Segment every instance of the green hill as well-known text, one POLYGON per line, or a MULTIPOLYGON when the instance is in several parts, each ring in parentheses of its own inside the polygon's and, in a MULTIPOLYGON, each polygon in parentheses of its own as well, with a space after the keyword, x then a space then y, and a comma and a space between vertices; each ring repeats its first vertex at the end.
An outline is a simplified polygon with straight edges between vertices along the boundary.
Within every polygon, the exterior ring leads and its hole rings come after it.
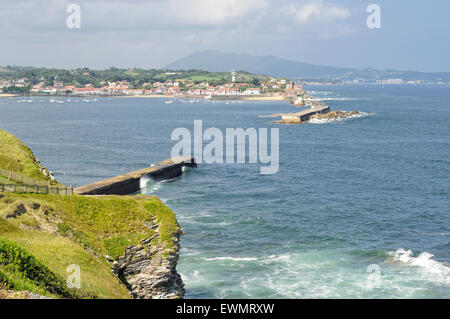
MULTIPOLYGON (((126 254, 126 249, 132 246, 142 246, 145 239, 154 239, 144 247, 150 251, 157 245, 164 252, 159 259, 178 251, 176 236, 181 232, 173 212, 156 197, 146 196, 69 196, 33 194, 0 193, 0 298, 23 298, 35 294, 55 298, 130 298, 131 296, 126 286, 112 271, 112 263, 126 254), (68 268, 71 264, 79 266, 81 271, 81 289, 68 288, 66 281, 69 275, 68 268)), ((1 167, 41 180, 48 180, 39 163, 31 151, 18 139, 9 133, 0 130, 1 152, 1 167)))
MULTIPOLYGON (((50 173, 39 161, 34 155, 32 151, 16 137, 7 131, 0 130, 0 169, 11 171, 41 182, 49 182, 52 184, 57 184, 55 180, 52 177, 50 173)), ((0 170, 0 183, 5 180, 6 176, 0 170)))
POLYGON ((195 52, 187 56, 173 62, 165 66, 165 68, 175 70, 186 70, 195 69, 206 70, 212 72, 226 72, 242 70, 253 73, 279 77, 296 77, 311 78, 332 77, 340 76, 352 70, 351 69, 339 68, 304 63, 272 56, 257 56, 245 54, 226 53, 210 50, 195 52))
POLYGON ((264 56, 258 56, 246 54, 226 53, 210 50, 196 52, 181 58, 165 66, 165 68, 175 70, 184 70, 197 69, 206 70, 212 72, 226 72, 242 70, 252 73, 278 77, 286 77, 294 79, 317 79, 343 81, 363 80, 369 82, 374 82, 378 80, 384 80, 393 78, 408 81, 443 82, 450 82, 450 72, 431 73, 411 71, 389 70, 381 70, 370 68, 344 68, 306 63, 277 57, 268 55, 264 56))

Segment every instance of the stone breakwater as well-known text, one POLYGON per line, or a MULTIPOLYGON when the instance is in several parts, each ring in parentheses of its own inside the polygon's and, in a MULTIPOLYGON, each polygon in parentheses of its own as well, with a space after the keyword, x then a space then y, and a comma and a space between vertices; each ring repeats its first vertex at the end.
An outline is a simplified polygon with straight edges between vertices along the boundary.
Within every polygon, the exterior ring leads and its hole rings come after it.
POLYGON ((311 122, 317 122, 330 121, 363 116, 363 113, 356 111, 332 111, 330 107, 318 101, 314 98, 308 95, 303 91, 302 93, 291 99, 291 105, 298 107, 309 106, 309 108, 293 113, 284 113, 259 116, 262 117, 280 117, 281 120, 272 122, 279 124, 301 124, 311 122))
MULTIPOLYGON (((159 226, 155 219, 147 226, 154 230, 156 234, 142 241, 138 244, 126 248, 125 254, 116 260, 112 260, 106 256, 112 264, 112 270, 127 287, 132 297, 138 299, 176 299, 183 298, 185 291, 181 277, 176 270, 180 250, 179 241, 182 231, 179 225, 177 233, 169 235, 172 242, 167 245, 167 239, 163 245, 159 226)), ((156 165, 118 176, 91 184, 76 188, 74 192, 82 195, 105 194, 123 195, 132 194, 140 191, 140 180, 145 177, 157 181, 170 179, 181 175, 184 167, 196 167, 195 158, 171 158, 156 165)))
POLYGON ((128 247, 123 256, 112 262, 112 270, 126 286, 130 292, 131 296, 136 299, 179 299, 183 298, 185 293, 184 284, 180 276, 176 270, 176 266, 178 262, 180 249, 179 240, 183 232, 180 227, 178 232, 173 236, 172 241, 173 247, 169 249, 164 247, 161 242, 159 230, 155 229, 157 234, 147 239, 143 240, 140 244, 128 247))

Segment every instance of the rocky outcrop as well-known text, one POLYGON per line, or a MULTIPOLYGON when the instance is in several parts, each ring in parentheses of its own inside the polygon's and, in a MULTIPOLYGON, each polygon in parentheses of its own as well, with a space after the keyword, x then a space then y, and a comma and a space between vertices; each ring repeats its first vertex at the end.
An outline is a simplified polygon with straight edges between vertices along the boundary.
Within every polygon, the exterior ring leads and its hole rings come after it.
POLYGON ((312 116, 311 115, 311 119, 325 120, 337 120, 349 118, 362 116, 363 114, 360 112, 355 110, 353 111, 332 111, 328 113, 324 114, 316 114, 312 116))
POLYGON ((32 292, 26 291, 22 291, 18 292, 16 291, 10 290, 3 288, 0 284, 0 300, 5 299, 52 299, 52 298, 45 296, 40 295, 32 292))
POLYGON ((57 181, 56 180, 52 172, 51 172, 44 166, 41 163, 29 148, 28 151, 29 149, 31 159, 42 175, 43 175, 48 179, 53 181, 57 181))
POLYGON ((112 264, 113 271, 128 288, 133 298, 140 299, 179 299, 183 298, 185 291, 181 276, 177 273, 176 268, 179 256, 179 238, 182 232, 181 230, 173 236, 173 247, 169 249, 165 248, 161 242, 159 232, 155 235, 143 241, 138 245, 132 246, 127 248, 125 254, 112 264))

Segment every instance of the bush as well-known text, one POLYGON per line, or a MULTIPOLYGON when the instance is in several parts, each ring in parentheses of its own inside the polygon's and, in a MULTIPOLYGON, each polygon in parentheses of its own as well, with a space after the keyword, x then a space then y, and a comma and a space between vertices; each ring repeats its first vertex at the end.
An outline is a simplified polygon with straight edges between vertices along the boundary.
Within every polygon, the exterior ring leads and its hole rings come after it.
POLYGON ((37 288, 37 292, 47 292, 51 294, 67 298, 76 298, 76 292, 69 289, 66 285, 64 281, 60 279, 44 265, 38 260, 12 241, 0 237, 0 282, 8 288, 18 291, 37 288))

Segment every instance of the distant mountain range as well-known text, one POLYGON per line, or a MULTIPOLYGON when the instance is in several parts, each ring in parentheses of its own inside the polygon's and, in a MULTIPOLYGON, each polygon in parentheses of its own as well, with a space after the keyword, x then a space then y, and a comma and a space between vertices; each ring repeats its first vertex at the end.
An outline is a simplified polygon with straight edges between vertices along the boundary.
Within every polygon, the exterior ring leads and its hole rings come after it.
POLYGON ((305 63, 271 56, 256 56, 245 54, 224 53, 211 50, 198 51, 177 60, 165 66, 164 69, 177 70, 184 70, 199 69, 214 72, 243 71, 277 77, 287 77, 295 79, 312 80, 323 80, 344 82, 358 80, 365 82, 396 82, 394 80, 428 82, 434 83, 439 82, 450 83, 450 73, 427 73, 412 71, 386 70, 380 70, 368 68, 359 69, 353 68, 342 68, 305 63))

